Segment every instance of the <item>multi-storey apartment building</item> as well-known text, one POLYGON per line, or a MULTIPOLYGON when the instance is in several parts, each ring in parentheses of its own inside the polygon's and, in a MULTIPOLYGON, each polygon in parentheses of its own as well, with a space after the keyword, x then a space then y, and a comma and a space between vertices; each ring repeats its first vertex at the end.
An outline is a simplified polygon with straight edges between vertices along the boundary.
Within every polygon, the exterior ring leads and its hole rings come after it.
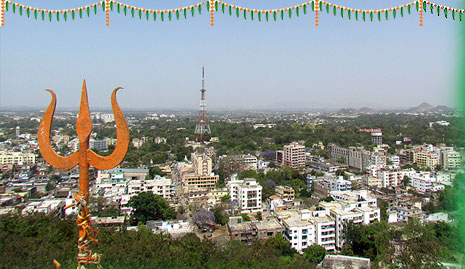
POLYGON ((257 168, 258 161, 257 157, 249 154, 247 155, 242 155, 239 161, 240 161, 241 165, 244 169, 251 169, 256 170, 257 168))
POLYGON ((452 150, 442 150, 441 152, 442 160, 442 164, 443 168, 447 170, 452 169, 460 169, 462 166, 462 157, 460 153, 456 151, 452 150))
POLYGON ((36 156, 34 153, 18 152, 1 152, 0 155, 0 165, 8 165, 13 164, 18 165, 35 164, 36 162, 36 156))
POLYGON ((193 168, 196 176, 207 176, 211 174, 212 172, 212 159, 204 153, 196 152, 195 152, 191 154, 191 159, 193 164, 193 168))
POLYGON ((232 202, 237 203, 241 213, 258 212, 262 212, 262 186, 256 182, 256 180, 252 178, 247 178, 243 180, 238 180, 234 178, 227 183, 228 190, 232 202))
POLYGON ((293 201, 295 198, 295 193, 294 189, 290 186, 276 186, 275 189, 275 194, 281 198, 282 200, 289 201, 293 201))
POLYGON ((352 147, 346 148, 338 146, 334 144, 328 144, 328 148, 330 159, 336 161, 342 161, 351 168, 360 171, 365 171, 370 164, 371 160, 371 152, 367 151, 362 147, 352 147))
POLYGON ((411 178, 411 176, 415 173, 415 169, 405 169, 403 170, 379 170, 377 173, 377 178, 381 180, 383 184, 381 184, 383 188, 391 187, 395 187, 399 185, 401 183, 405 176, 411 178))
POLYGON ((431 169, 435 169, 439 164, 440 166, 440 154, 437 152, 431 151, 427 149, 423 148, 420 150, 414 151, 413 162, 417 164, 418 166, 431 169))
POLYGON ((311 219, 311 211, 309 210, 296 211, 292 210, 288 210, 286 211, 278 211, 277 214, 278 219, 283 226, 284 227, 284 231, 283 235, 285 239, 289 241, 292 248, 301 253, 309 246, 316 244, 315 241, 315 226, 311 219))
POLYGON ((177 168, 178 175, 179 175, 183 184, 185 194, 194 190, 209 190, 214 189, 219 179, 219 176, 212 173, 212 159, 204 152, 194 152, 191 156, 192 164, 186 164, 184 163, 177 168))
POLYGON ((285 145, 284 147, 283 154, 283 164, 295 169, 302 168, 304 168, 306 163, 305 150, 305 146, 299 144, 295 142, 294 142, 289 145, 285 145))
POLYGON ((412 175, 410 183, 410 185, 418 191, 424 193, 428 191, 436 192, 445 189, 444 185, 438 183, 437 178, 433 176, 433 174, 429 172, 419 172, 421 173, 416 173, 412 175))
POLYGON ((358 191, 331 192, 331 196, 335 199, 335 202, 326 203, 324 202, 320 203, 320 206, 325 209, 326 213, 335 220, 336 234, 336 248, 341 249, 344 243, 344 226, 348 221, 352 221, 355 224, 370 224, 376 221, 380 221, 380 210, 377 206, 377 199, 366 190, 360 190, 358 191))
POLYGON ((127 184, 127 194, 132 195, 136 195, 142 192, 151 192, 164 198, 169 199, 175 195, 175 187, 172 183, 171 179, 166 178, 157 176, 153 179, 147 180, 130 180, 127 184))

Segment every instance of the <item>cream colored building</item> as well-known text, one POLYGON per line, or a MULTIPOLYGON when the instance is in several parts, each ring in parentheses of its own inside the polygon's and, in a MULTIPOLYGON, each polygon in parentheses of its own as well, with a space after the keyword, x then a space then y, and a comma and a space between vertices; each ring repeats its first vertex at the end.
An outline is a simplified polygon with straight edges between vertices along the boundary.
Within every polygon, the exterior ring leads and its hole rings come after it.
POLYGON ((13 164, 20 165, 31 164, 35 164, 36 162, 36 155, 33 153, 12 152, 2 152, 0 156, 0 165, 6 165, 13 164))
POLYGON ((191 154, 191 159, 193 164, 193 168, 196 176, 206 176, 211 174, 212 172, 212 159, 204 153, 195 152, 191 154))
POLYGON ((440 162, 440 155, 436 152, 434 152, 427 150, 422 149, 422 150, 414 152, 414 158, 413 162, 417 164, 418 166, 426 168, 435 169, 438 164, 439 166, 440 162))
POLYGON ((442 154, 442 164, 443 168, 447 170, 450 169, 460 169, 462 166, 462 157, 460 153, 456 151, 452 150, 443 150, 441 154, 442 154))
POLYGON ((295 169, 300 168, 304 168, 306 164, 305 150, 305 146, 299 144, 295 142, 294 142, 289 145, 285 145, 283 151, 283 164, 295 169))
POLYGON ((293 201, 295 198, 295 192, 293 188, 289 186, 276 186, 275 189, 275 194, 285 201, 293 201))

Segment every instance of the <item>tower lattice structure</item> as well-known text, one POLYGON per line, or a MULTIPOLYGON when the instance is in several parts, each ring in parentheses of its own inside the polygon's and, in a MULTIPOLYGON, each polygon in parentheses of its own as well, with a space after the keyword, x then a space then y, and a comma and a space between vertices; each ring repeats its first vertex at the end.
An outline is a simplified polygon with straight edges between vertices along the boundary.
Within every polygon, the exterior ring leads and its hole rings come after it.
POLYGON ((199 114, 195 129, 195 138, 197 142, 204 142, 204 141, 209 139, 211 135, 211 131, 210 128, 206 109, 205 92, 206 92, 205 85, 205 75, 204 68, 202 68, 202 82, 201 97, 199 114))

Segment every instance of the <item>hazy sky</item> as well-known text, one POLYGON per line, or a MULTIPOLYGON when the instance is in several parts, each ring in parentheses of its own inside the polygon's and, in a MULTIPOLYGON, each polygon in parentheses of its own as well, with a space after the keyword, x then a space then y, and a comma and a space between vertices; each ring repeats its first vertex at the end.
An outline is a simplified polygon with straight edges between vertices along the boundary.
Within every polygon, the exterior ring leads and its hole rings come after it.
MULTIPOLYGON (((288 19, 268 22, 216 13, 214 28, 209 25, 209 15, 204 6, 202 15, 168 22, 142 20, 114 12, 110 13, 110 27, 105 27, 105 15, 99 7, 97 15, 76 20, 44 22, 9 12, 6 16, 5 26, 0 29, 0 106, 27 106, 47 108, 51 97, 43 90, 47 88, 56 91, 59 107, 78 107, 82 80, 86 78, 91 108, 110 107, 110 95, 113 88, 120 86, 126 88, 118 93, 120 105, 127 108, 169 108, 198 109, 200 95, 202 66, 206 66, 207 107, 211 109, 258 109, 369 107, 388 108, 411 107, 423 102, 454 106, 459 46, 458 28, 461 22, 425 13, 423 27, 418 26, 418 15, 416 11, 401 18, 369 22, 351 20, 323 12, 320 16, 320 26, 315 28, 313 12, 288 19)), ((19 1, 24 4, 39 8, 57 9, 78 7, 95 1, 72 0, 54 1, 19 1)), ((174 0, 154 1, 120 0, 128 4, 154 9, 177 8, 198 2, 174 0)), ((334 0, 334 3, 356 8, 387 8, 410 1, 334 0)), ((230 0, 231 3, 252 8, 282 8, 305 1, 264 0, 246 1, 230 0)), ((448 0, 447 5, 458 8, 461 4, 459 0, 448 0)))

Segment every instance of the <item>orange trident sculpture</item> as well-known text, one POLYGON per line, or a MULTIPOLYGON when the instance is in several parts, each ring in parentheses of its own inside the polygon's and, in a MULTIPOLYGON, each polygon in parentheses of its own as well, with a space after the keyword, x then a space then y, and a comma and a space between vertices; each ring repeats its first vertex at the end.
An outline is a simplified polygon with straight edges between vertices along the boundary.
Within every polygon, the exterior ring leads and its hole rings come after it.
MULTIPOLYGON (((78 206, 78 211, 77 222, 79 230, 78 249, 78 268, 85 268, 90 264, 95 264, 97 268, 101 268, 99 264, 101 255, 92 252, 89 248, 90 241, 97 242, 95 238, 97 232, 91 227, 89 222, 90 218, 88 206, 89 204, 89 165, 102 170, 113 168, 122 162, 127 152, 129 144, 129 129, 126 121, 116 99, 116 93, 121 87, 114 89, 111 98, 111 102, 117 130, 117 144, 112 154, 106 157, 101 156, 89 149, 89 140, 92 129, 92 124, 88 104, 86 84, 84 79, 82 90, 81 101, 76 130, 79 140, 80 146, 78 150, 67 157, 63 157, 57 154, 53 149, 50 143, 50 131, 56 104, 56 96, 54 92, 48 89, 46 91, 50 92, 52 96, 51 102, 44 114, 39 127, 38 134, 38 142, 40 151, 44 159, 51 165, 60 169, 70 169, 78 165, 80 173, 79 186, 79 192, 74 195, 74 203, 64 207, 66 209, 72 206, 78 206)), ((55 265, 59 268, 59 263, 54 261, 55 265)))

